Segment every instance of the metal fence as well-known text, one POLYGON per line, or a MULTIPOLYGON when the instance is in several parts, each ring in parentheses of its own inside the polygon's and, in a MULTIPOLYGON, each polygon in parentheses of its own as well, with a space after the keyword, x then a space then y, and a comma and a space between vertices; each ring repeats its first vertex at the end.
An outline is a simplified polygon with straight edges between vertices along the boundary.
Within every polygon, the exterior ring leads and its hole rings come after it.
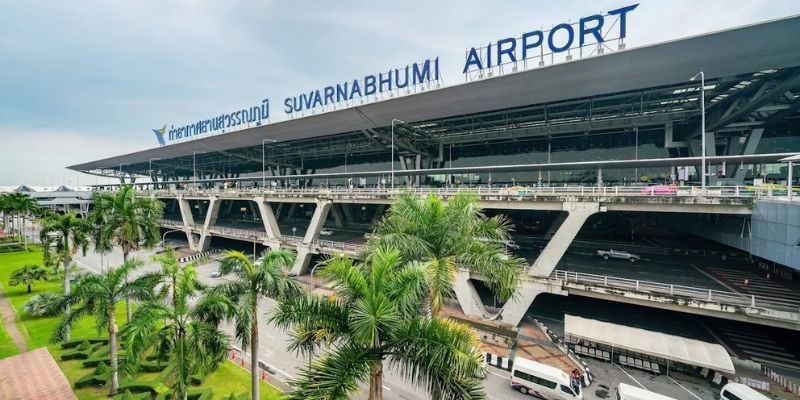
POLYGON ((796 319, 800 319, 800 301, 795 300, 767 298, 728 291, 724 291, 632 279, 560 270, 554 270, 550 277, 566 284, 575 283, 597 286, 627 289, 639 292, 655 293, 678 297, 683 297, 739 307, 758 309, 767 314, 776 311, 783 313, 789 313, 796 319))
POLYGON ((147 190, 140 190, 141 194, 164 195, 240 195, 244 196, 259 195, 303 196, 346 195, 359 195, 392 196, 408 192, 418 194, 435 194, 441 197, 448 197, 463 192, 475 193, 480 196, 519 197, 556 196, 606 196, 643 197, 708 197, 775 198, 786 197, 789 191, 785 188, 742 186, 708 186, 705 191, 695 186, 680 186, 658 185, 654 186, 529 186, 498 187, 476 186, 442 187, 400 187, 393 189, 385 187, 322 187, 300 188, 262 188, 228 189, 215 188, 205 189, 147 190))

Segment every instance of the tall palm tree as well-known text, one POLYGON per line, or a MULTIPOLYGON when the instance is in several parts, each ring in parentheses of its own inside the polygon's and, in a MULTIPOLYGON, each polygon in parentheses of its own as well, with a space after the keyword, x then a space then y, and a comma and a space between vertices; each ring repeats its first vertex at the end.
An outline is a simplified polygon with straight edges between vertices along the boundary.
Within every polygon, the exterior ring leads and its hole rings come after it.
POLYGON ((477 195, 470 193, 458 194, 448 199, 446 204, 433 194, 421 198, 406 192, 397 199, 386 216, 382 218, 367 243, 364 256, 368 258, 380 248, 391 248, 399 251, 404 260, 416 260, 426 263, 429 283, 427 305, 433 315, 438 315, 444 300, 453 296, 453 287, 457 269, 463 268, 482 276, 498 298, 504 301, 512 296, 517 286, 525 263, 524 259, 509 254, 505 244, 510 238, 511 223, 503 216, 486 217, 479 205, 477 195))
POLYGON ((178 270, 174 273, 173 300, 170 306, 154 301, 147 302, 137 309, 130 324, 125 327, 124 332, 126 338, 126 365, 132 373, 146 353, 153 352, 163 359, 168 359, 165 373, 165 383, 173 389, 173 399, 187 400, 187 392, 192 375, 211 373, 223 361, 230 346, 227 335, 218 328, 219 321, 232 310, 233 306, 229 299, 218 295, 205 297, 193 308, 188 301, 197 291, 196 279, 197 275, 195 267, 190 265, 178 270), (214 312, 223 309, 222 313, 214 312))
MULTIPOLYGON (((112 371, 110 395, 115 395, 119 389, 118 368, 118 346, 117 339, 118 327, 115 313, 117 304, 124 299, 132 299, 146 301, 154 299, 153 291, 160 279, 160 275, 156 273, 144 274, 133 280, 128 281, 129 275, 144 264, 141 260, 132 259, 117 267, 110 267, 101 274, 97 275, 87 275, 77 283, 73 294, 65 298, 64 302, 74 305, 71 313, 63 315, 59 324, 50 337, 52 344, 65 341, 64 333, 78 320, 83 317, 94 316, 98 333, 107 330, 109 341, 110 366, 112 371)), ((63 311, 64 307, 57 307, 55 311, 63 311)), ((54 307, 45 307, 51 309, 54 307)))
POLYGON ((197 278, 197 263, 193 262, 186 267, 182 267, 172 248, 168 248, 161 254, 156 254, 151 257, 151 261, 161 264, 162 288, 163 293, 169 292, 172 300, 172 304, 173 308, 177 308, 177 300, 176 289, 178 286, 178 278, 185 279, 191 279, 191 284, 194 291, 206 288, 197 278), (186 270, 189 266, 193 267, 189 270, 186 270))
MULTIPOLYGON (((158 220, 162 218, 163 203, 155 198, 145 197, 137 197, 132 185, 123 185, 117 193, 101 193, 96 195, 93 200, 94 209, 90 217, 93 224, 98 227, 95 242, 96 248, 102 252, 111 250, 112 246, 117 245, 121 247, 123 254, 123 261, 127 263, 130 252, 143 248, 153 248, 158 242, 160 233, 158 224, 158 220)), ((126 298, 126 315, 128 323, 131 318, 131 307, 130 300, 126 298)))
POLYGON ((308 353, 327 346, 328 352, 301 373, 302 377, 292 384, 298 389, 289 396, 293 399, 346 399, 354 394, 362 382, 369 382, 369 400, 382 400, 383 363, 387 363, 413 384, 423 388, 440 399, 476 399, 485 397, 476 376, 482 369, 476 335, 467 325, 421 315, 418 309, 430 291, 426 264, 414 261, 403 265, 399 251, 378 248, 367 263, 358 264, 343 255, 327 260, 320 274, 331 281, 339 291, 334 297, 307 296, 281 303, 270 320, 280 327, 293 329, 290 349, 308 353))
POLYGON ((20 284, 27 285, 27 293, 31 293, 31 286, 38 280, 46 280, 48 275, 47 269, 41 266, 33 264, 27 264, 13 271, 9 279, 9 286, 16 286, 20 284))
MULTIPOLYGON (((56 262, 52 258, 60 258, 64 266, 64 295, 69 297, 71 290, 71 265, 72 257, 80 248, 84 256, 87 251, 90 237, 94 231, 92 225, 87 221, 79 217, 73 212, 63 215, 51 214, 43 220, 40 235, 40 240, 43 244, 43 257, 46 264, 56 262), (55 252, 60 256, 53 256, 53 244, 55 252)), ((70 340, 69 326, 64 334, 66 342, 70 340)), ((67 302, 64 312, 67 316, 70 312, 70 306, 67 302)))
POLYGON ((27 237, 25 229, 25 220, 24 216, 30 213, 36 212, 39 208, 38 203, 29 196, 29 194, 18 192, 7 193, 5 202, 17 221, 14 225, 17 231, 23 238, 24 242, 27 248, 27 237))
POLYGON ((233 273, 237 279, 219 284, 209 290, 210 294, 229 298, 235 306, 235 313, 232 317, 235 321, 236 338, 240 341, 244 350, 250 349, 251 355, 251 394, 253 400, 259 400, 258 351, 259 346, 258 327, 258 302, 260 298, 287 299, 299 293, 301 289, 296 281, 288 278, 283 270, 292 266, 296 255, 289 250, 280 249, 264 252, 259 260, 254 263, 242 252, 234 251, 227 252, 220 265, 221 274, 233 273))
POLYGON ((3 193, 5 194, 0 194, 0 211, 3 215, 3 229, 5 232, 9 232, 9 220, 12 213, 12 206, 7 193, 3 193))

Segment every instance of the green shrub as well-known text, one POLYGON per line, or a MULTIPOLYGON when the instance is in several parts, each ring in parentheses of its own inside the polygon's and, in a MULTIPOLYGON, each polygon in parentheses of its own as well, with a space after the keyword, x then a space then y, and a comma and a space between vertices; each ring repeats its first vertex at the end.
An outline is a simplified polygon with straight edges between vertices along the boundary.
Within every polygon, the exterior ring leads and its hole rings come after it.
POLYGON ((109 377, 103 377, 95 375, 88 375, 83 377, 82 377, 75 381, 74 386, 77 389, 88 387, 101 387, 105 385, 109 377))
POLYGON ((73 348, 77 347, 83 343, 87 342, 91 344, 98 344, 98 343, 102 344, 107 345, 108 341, 107 338, 97 337, 95 338, 86 338, 78 339, 62 343, 61 347, 64 349, 73 348))
POLYGON ((202 389, 204 390, 195 391, 191 391, 187 393, 187 396, 189 400, 210 400, 213 396, 213 389, 202 389))
POLYGON ((95 367, 94 374, 97 375, 102 376, 112 371, 110 369, 105 363, 102 362, 98 363, 96 369, 95 367))
POLYGON ((167 364, 156 362, 150 362, 146 361, 141 363, 140 364, 138 370, 142 372, 146 372, 150 373, 163 371, 166 368, 167 364))
POLYGON ((87 359, 89 355, 82 351, 70 351, 72 352, 68 352, 61 355, 61 360, 64 361, 73 360, 77 360, 81 359, 83 360, 87 359))
POLYGON ((132 383, 120 385, 119 391, 125 390, 134 393, 149 393, 156 396, 157 392, 155 388, 155 383, 151 382, 134 382, 132 383))

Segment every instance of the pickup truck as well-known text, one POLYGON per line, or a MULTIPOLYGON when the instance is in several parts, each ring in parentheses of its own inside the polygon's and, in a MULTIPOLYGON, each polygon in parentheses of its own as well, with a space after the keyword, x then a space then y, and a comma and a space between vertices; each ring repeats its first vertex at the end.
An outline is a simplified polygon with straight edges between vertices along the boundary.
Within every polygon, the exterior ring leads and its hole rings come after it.
POLYGON ((627 252, 615 250, 612 249, 607 251, 605 250, 596 250, 597 255, 601 257, 606 260, 613 258, 626 260, 631 262, 635 262, 640 260, 642 258, 638 255, 632 254, 627 252))

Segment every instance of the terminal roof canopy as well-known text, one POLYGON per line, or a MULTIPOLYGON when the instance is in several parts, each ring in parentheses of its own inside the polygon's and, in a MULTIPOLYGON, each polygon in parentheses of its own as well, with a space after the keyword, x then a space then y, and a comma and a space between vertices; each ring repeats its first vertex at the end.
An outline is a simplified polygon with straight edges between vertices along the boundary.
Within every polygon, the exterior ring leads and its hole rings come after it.
MULTIPOLYGON (((701 70, 705 73, 707 85, 716 85, 708 96, 720 95, 731 101, 742 82, 778 75, 790 86, 799 79, 793 68, 800 66, 800 47, 795 39, 800 36, 800 16, 782 19, 674 41, 635 48, 442 88, 352 107, 217 135, 71 166, 76 171, 109 171, 120 170, 147 175, 152 161, 162 169, 172 160, 181 159, 181 164, 171 166, 187 177, 193 170, 193 155, 197 154, 197 163, 218 163, 217 154, 243 165, 238 172, 262 172, 264 138, 277 141, 266 146, 285 157, 303 158, 305 165, 333 151, 330 144, 323 149, 309 150, 299 145, 347 136, 348 140, 338 151, 342 154, 386 150, 385 136, 393 118, 404 120, 398 140, 412 141, 404 147, 418 154, 428 151, 442 143, 481 142, 499 129, 532 135, 546 125, 530 115, 544 112, 548 117, 547 134, 554 134, 558 128, 566 132, 581 131, 585 128, 578 121, 560 128, 551 124, 557 113, 536 108, 559 102, 582 102, 598 96, 608 96, 607 102, 622 102, 630 97, 641 104, 642 97, 633 91, 652 90, 654 110, 647 110, 636 120, 638 124, 663 122, 658 117, 686 101, 691 77, 701 70), (352 148, 357 138, 363 141, 361 150, 352 148)), ((603 108, 592 109, 593 117, 591 128, 596 130, 601 124, 616 125, 629 107, 627 103, 617 107, 607 106, 609 115, 600 114, 603 108)), ((697 114, 700 110, 686 109, 685 113, 697 114)), ((564 121, 579 120, 571 115, 564 121)))
POLYGON ((707 368, 717 371, 734 374, 735 370, 731 358, 725 349, 720 345, 647 330, 620 325, 569 315, 565 315, 565 334, 598 343, 638 353, 646 354, 690 365, 707 368))

